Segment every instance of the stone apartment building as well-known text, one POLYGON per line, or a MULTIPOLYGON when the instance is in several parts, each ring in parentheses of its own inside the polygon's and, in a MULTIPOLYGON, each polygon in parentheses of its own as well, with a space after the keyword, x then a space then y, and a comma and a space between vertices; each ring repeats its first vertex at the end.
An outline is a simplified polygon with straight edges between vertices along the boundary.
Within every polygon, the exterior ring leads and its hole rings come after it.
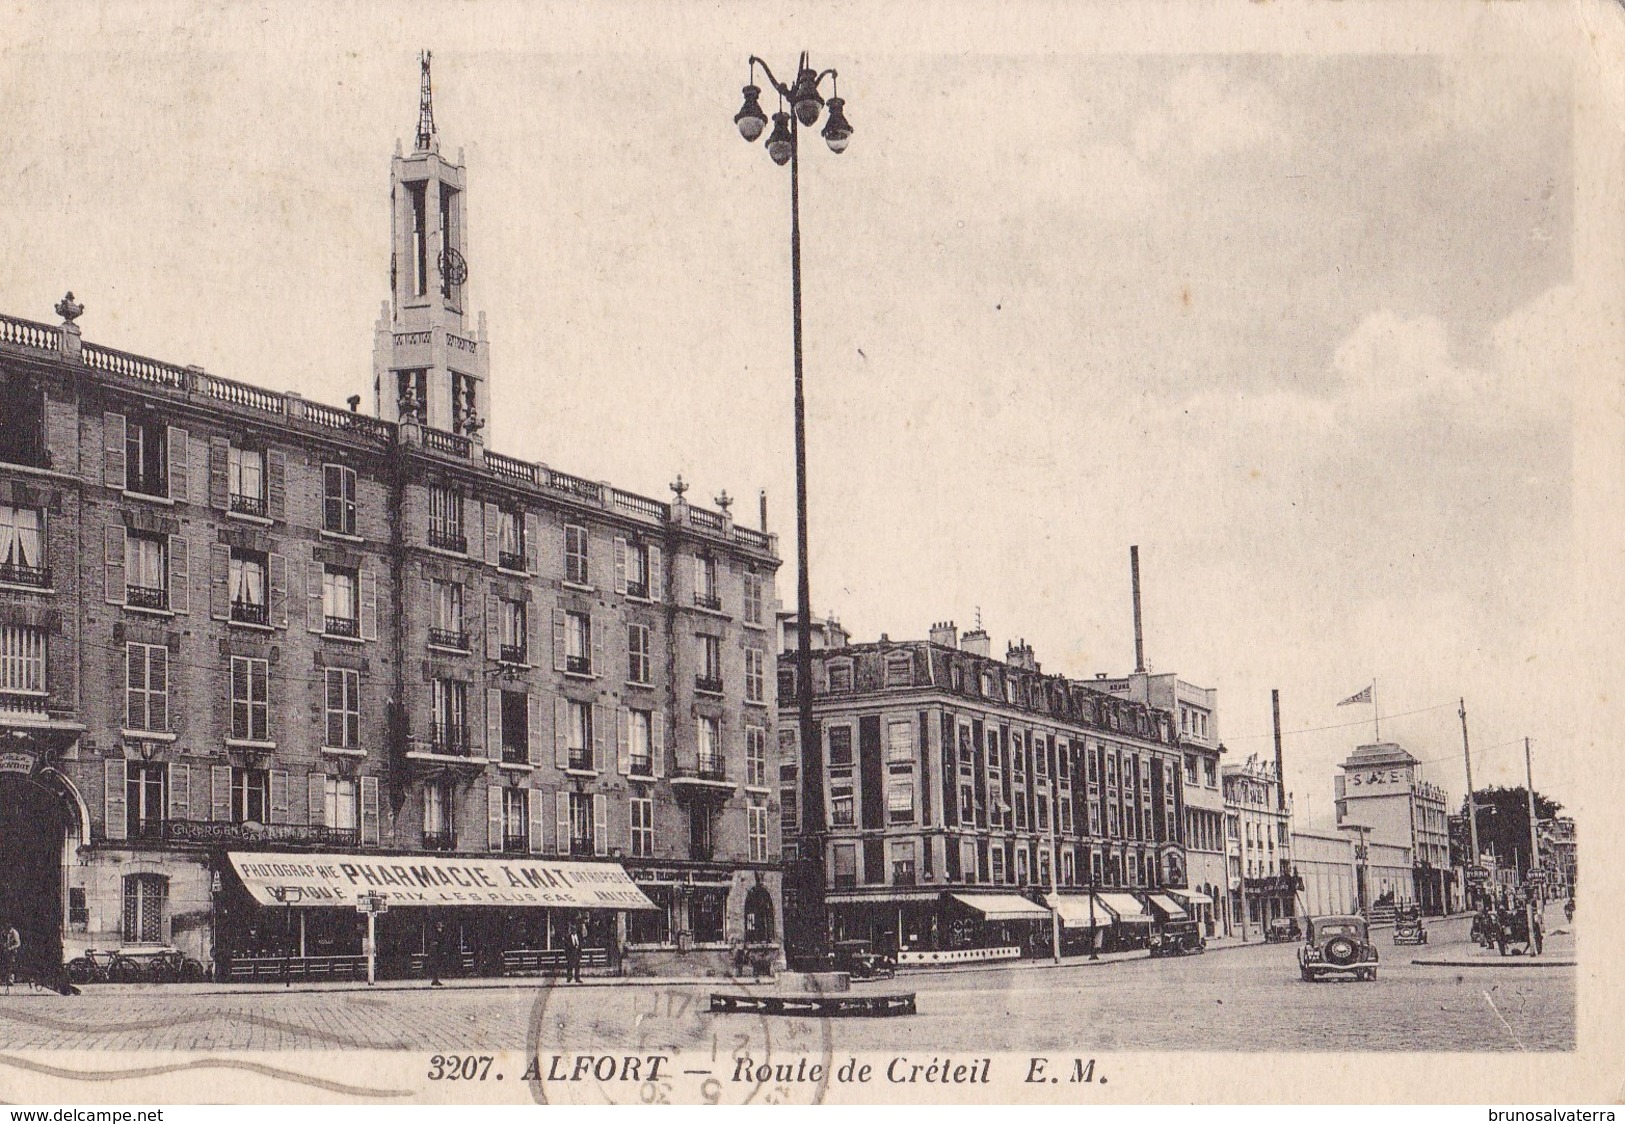
POLYGON ((251 977, 268 960, 310 976, 358 973, 364 924, 352 901, 317 907, 309 886, 269 904, 233 856, 306 869, 383 856, 383 892, 435 856, 443 880, 490 876, 476 860, 497 857, 528 876, 631 879, 635 909, 594 908, 591 895, 553 894, 554 908, 503 908, 436 890, 437 908, 393 909, 377 921, 380 970, 415 973, 437 940, 467 972, 533 969, 560 945, 564 923, 582 924, 604 960, 626 971, 717 971, 740 941, 775 949, 781 924, 778 808, 766 774, 775 721, 776 537, 688 503, 680 482, 667 503, 486 450, 481 435, 491 407, 486 332, 466 328, 466 172, 440 156, 424 69, 424 113, 413 152, 392 161, 393 293, 376 334, 375 417, 327 406, 83 341, 71 293, 55 326, 4 316, 0 323, 0 839, 0 853, 15 874, 0 887, 0 908, 41 960, 84 948, 179 949, 227 974, 251 977))
POLYGON ((1283 790, 1275 763, 1260 761, 1254 754, 1241 764, 1223 766, 1221 775, 1226 811, 1226 843, 1230 872, 1230 913, 1241 936, 1255 935, 1272 920, 1296 915, 1300 884, 1292 860, 1292 802, 1283 790))
POLYGON ((1358 746, 1340 766, 1340 772, 1333 777, 1337 824, 1363 828, 1371 843, 1402 851, 1411 875, 1373 898, 1386 897, 1397 903, 1412 902, 1429 914, 1440 914, 1454 907, 1462 895, 1458 872, 1452 867, 1449 844, 1449 797, 1443 789, 1422 779, 1419 761, 1400 745, 1389 741, 1358 746))

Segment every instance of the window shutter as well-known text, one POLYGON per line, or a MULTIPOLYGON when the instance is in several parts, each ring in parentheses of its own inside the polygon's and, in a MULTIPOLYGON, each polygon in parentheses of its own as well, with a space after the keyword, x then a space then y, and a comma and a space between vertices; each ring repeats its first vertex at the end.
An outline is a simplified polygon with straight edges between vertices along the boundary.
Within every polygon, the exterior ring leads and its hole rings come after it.
POLYGON ((127 821, 127 761, 122 758, 104 760, 104 836, 109 840, 122 840, 128 838, 127 821))
POLYGON ((486 656, 490 659, 498 659, 500 655, 501 640, 500 629, 500 609, 497 596, 494 592, 487 591, 485 598, 484 623, 486 656))
POLYGON ((569 794, 563 791, 557 791, 555 797, 556 845, 559 854, 568 855, 570 851, 571 836, 569 794))
POLYGON ((528 827, 528 840, 529 850, 533 853, 541 852, 545 845, 545 802, 540 791, 529 790, 526 795, 527 799, 528 827))
POLYGON ((617 769, 623 775, 630 775, 630 739, 629 735, 630 719, 630 712, 625 706, 617 708, 617 769))
POLYGON ((484 503, 484 554, 486 563, 493 566, 498 565, 500 556, 500 509, 495 503, 484 503))
POLYGON ((486 724, 487 756, 494 761, 502 756, 503 735, 502 712, 502 690, 489 687, 486 691, 486 724))
POLYGON ((359 631, 361 640, 375 640, 377 636, 377 607, 378 597, 376 573, 370 565, 363 565, 359 571, 359 589, 360 611, 359 631))
POLYGON ((210 766, 211 784, 211 820, 218 822, 229 822, 231 818, 231 794, 232 768, 228 766, 210 766))
POLYGON ((594 824, 594 854, 600 856, 606 855, 608 850, 608 839, 606 825, 607 800, 605 794, 597 793, 592 796, 594 824))
POLYGON ((189 613, 190 576, 189 565, 189 549, 187 540, 183 535, 173 534, 168 536, 169 608, 177 614, 189 613))
POLYGON ((121 524, 105 526, 104 531, 104 599, 112 604, 124 604, 126 599, 126 570, 125 566, 126 528, 121 524))
POLYGON ((554 698, 554 724, 555 766, 561 770, 567 768, 569 763, 568 750, 569 719, 568 704, 564 698, 554 698))
POLYGON ((539 620, 538 604, 532 600, 526 600, 524 616, 525 634, 523 638, 525 645, 525 662, 529 665, 540 664, 540 641, 539 634, 541 626, 539 620))
POLYGON ((378 777, 364 774, 360 779, 361 813, 360 819, 361 841, 363 845, 375 845, 379 843, 380 830, 378 777))
POLYGON ((649 576, 650 598, 656 601, 664 601, 664 595, 663 553, 660 547, 652 544, 647 547, 649 576))
POLYGON ((556 608, 552 610, 553 630, 553 662, 554 670, 563 672, 566 667, 566 611, 560 608, 556 608))
POLYGON ((537 559, 538 540, 540 533, 540 527, 538 517, 533 513, 525 513, 524 518, 524 544, 525 564, 527 572, 534 574, 538 572, 537 559))
POLYGON ((270 790, 270 799, 269 822, 273 824, 288 823, 289 785, 289 776, 285 770, 271 770, 269 774, 270 790))
POLYGON ((604 707, 594 703, 591 709, 592 717, 591 721, 593 742, 592 748, 594 769, 602 769, 606 767, 607 747, 607 721, 604 707))
POLYGON ((615 592, 623 595, 627 592, 628 580, 627 574, 628 568, 628 543, 625 537, 618 536, 613 539, 615 592))
POLYGON ((224 438, 211 438, 209 450, 209 505, 217 509, 224 510, 229 507, 229 441, 224 438))
POLYGON ((665 734, 665 718, 663 710, 656 710, 651 715, 651 759, 653 776, 657 778, 663 776, 666 753, 665 734))
POLYGON ((269 616, 270 623, 276 627, 285 628, 288 624, 288 572, 285 555, 277 553, 268 554, 269 616))
MULTIPOLYGON (((325 613, 323 595, 323 586, 325 571, 323 563, 313 560, 306 564, 306 614, 308 631, 319 634, 325 630, 325 613)), ((318 548, 312 546, 313 552, 318 548)))
POLYGON ((527 759, 532 766, 543 764, 542 703, 541 697, 532 691, 527 698, 528 720, 527 759))
POLYGON ((184 821, 190 819, 190 766, 183 764, 173 763, 168 766, 169 795, 168 818, 174 821, 184 821))
POLYGON ((605 621, 602 615, 589 617, 589 629, 591 648, 591 669, 594 675, 606 674, 607 669, 604 653, 604 641, 605 621))
POLYGON ((106 412, 104 416, 104 484, 108 487, 123 490, 127 487, 126 461, 126 418, 122 414, 106 412))
POLYGON ((210 544, 210 617, 219 620, 229 619, 230 611, 229 595, 230 567, 230 549, 228 545, 218 543, 210 544))
POLYGON ((187 430, 171 426, 167 430, 168 495, 170 499, 185 503, 189 498, 189 442, 187 430))
POLYGON ((312 826, 325 826, 326 773, 310 772, 307 776, 308 808, 307 815, 308 824, 312 826))
POLYGON ((271 449, 266 456, 267 473, 266 494, 268 516, 275 520, 281 521, 286 519, 286 494, 287 460, 285 452, 271 449))
POLYGON ((492 851, 501 852, 503 845, 503 791, 499 785, 487 785, 488 803, 488 848, 492 851))
POLYGON ((207 483, 208 479, 207 444, 201 439, 195 442, 188 440, 187 475, 188 484, 186 501, 197 506, 204 506, 207 501, 207 483))

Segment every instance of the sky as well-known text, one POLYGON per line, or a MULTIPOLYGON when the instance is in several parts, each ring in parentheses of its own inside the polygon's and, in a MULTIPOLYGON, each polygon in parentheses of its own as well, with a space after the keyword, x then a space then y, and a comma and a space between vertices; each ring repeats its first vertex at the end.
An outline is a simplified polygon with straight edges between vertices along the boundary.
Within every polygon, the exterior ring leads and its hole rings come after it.
POLYGON ((1421 27, 1405 50, 1351 4, 1338 24, 1245 12, 1218 30, 1205 4, 1176 32, 1098 7, 1099 26, 1047 24, 1056 8, 942 6, 942 23, 861 25, 846 5, 795 15, 744 8, 490 4, 406 8, 152 5, 12 12, 0 46, 0 161, 11 172, 0 214, 0 311, 44 321, 66 288, 85 304, 85 339, 336 404, 371 389, 372 331, 388 286, 388 158, 417 122, 417 49, 432 47, 441 151, 468 163, 469 306, 486 311, 493 351, 491 448, 662 499, 679 471, 702 503, 725 488, 751 523, 761 487, 781 539, 780 600, 795 605, 787 175, 732 127, 751 51, 785 75, 800 44, 838 75, 855 136, 844 155, 804 146, 802 212, 813 603, 863 639, 919 637, 943 618, 1033 645, 1045 670, 1081 677, 1133 667, 1128 546, 1140 546, 1148 663, 1217 690, 1228 761, 1270 752, 1270 689, 1280 690, 1288 787, 1306 821, 1329 824, 1335 764, 1372 735, 1371 708, 1335 704, 1374 681, 1383 725, 1458 802, 1463 792, 1457 699, 1466 699, 1477 783, 1522 784, 1522 737, 1534 739, 1537 787, 1574 806, 1595 741, 1576 680, 1589 651, 1576 634, 1585 571, 1575 553, 1578 348, 1597 307, 1582 274, 1573 59, 1520 48, 1517 25, 1449 37, 1421 27))

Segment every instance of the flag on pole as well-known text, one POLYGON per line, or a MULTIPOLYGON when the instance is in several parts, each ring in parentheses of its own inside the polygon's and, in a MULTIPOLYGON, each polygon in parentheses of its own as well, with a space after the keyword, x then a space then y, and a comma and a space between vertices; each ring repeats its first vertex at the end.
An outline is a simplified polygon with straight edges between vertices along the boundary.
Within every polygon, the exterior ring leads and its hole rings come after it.
POLYGON ((1372 685, 1368 685, 1365 689, 1343 700, 1337 705, 1341 706, 1355 704, 1368 704, 1372 702, 1372 685))

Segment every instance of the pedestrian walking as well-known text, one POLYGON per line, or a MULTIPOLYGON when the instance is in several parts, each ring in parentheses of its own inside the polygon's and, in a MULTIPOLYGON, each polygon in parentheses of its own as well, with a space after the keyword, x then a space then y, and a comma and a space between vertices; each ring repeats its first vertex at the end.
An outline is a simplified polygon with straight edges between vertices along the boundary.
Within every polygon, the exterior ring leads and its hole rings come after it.
POLYGON ((21 947, 21 937, 15 926, 8 923, 3 939, 0 939, 0 974, 3 974, 5 985, 8 991, 15 981, 17 968, 21 947))
POLYGON ((566 982, 582 982, 581 969, 583 950, 583 943, 580 928, 573 921, 568 927, 566 938, 565 953, 567 971, 566 982))
POLYGON ((1543 924, 1540 909, 1531 908, 1531 920, 1530 924, 1532 945, 1533 949, 1531 955, 1540 956, 1543 950, 1543 924))
POLYGON ((446 952, 446 939, 443 921, 437 920, 432 930, 428 952, 429 969, 431 976, 430 987, 443 987, 440 977, 446 952))

